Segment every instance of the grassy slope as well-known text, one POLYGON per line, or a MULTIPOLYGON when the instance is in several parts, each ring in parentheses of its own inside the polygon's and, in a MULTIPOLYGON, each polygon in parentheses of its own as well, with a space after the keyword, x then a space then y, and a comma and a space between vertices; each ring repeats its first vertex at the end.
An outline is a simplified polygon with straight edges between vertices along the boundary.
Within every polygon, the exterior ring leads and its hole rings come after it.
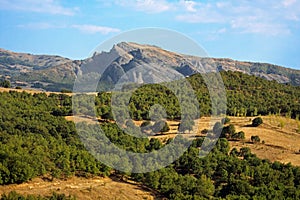
POLYGON ((76 196, 77 200, 93 200, 97 199, 102 200, 114 200, 118 199, 127 200, 140 200, 144 199, 148 200, 159 199, 161 198, 155 196, 155 194, 139 185, 132 183, 127 183, 120 181, 116 178, 106 178, 96 177, 87 179, 83 178, 74 177, 66 180, 56 180, 50 181, 44 180, 40 178, 36 178, 29 182, 17 185, 17 184, 2 186, 0 186, 0 195, 4 193, 8 193, 11 191, 15 191, 23 195, 39 195, 44 196, 51 195, 52 192, 61 193, 68 195, 76 196))

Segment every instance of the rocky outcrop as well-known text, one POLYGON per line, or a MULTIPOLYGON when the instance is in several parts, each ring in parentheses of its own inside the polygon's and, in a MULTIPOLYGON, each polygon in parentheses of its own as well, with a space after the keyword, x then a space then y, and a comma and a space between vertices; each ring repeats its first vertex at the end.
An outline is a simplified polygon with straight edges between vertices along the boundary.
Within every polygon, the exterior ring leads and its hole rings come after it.
POLYGON ((21 82, 23 87, 42 87, 43 89, 50 90, 72 89, 75 78, 80 75, 89 75, 94 77, 104 84, 114 84, 125 81, 140 83, 159 82, 172 80, 197 73, 204 73, 212 71, 239 71, 251 75, 262 77, 269 80, 274 80, 283 83, 289 83, 295 85, 300 85, 300 71, 266 63, 246 62, 236 61, 231 59, 219 58, 196 57, 168 51, 156 46, 132 43, 130 42, 122 42, 113 46, 109 52, 97 52, 91 57, 84 60, 72 60, 58 56, 42 55, 35 55, 23 53, 16 53, 2 49, 0 49, 0 78, 10 80, 13 86, 18 86, 21 82))

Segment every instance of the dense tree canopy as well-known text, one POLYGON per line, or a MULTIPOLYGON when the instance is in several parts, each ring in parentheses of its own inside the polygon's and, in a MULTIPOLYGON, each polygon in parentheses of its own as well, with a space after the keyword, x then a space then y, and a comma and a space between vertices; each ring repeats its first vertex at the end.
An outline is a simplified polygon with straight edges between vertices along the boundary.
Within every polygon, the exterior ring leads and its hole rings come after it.
MULTIPOLYGON (((227 94, 227 115, 234 116, 252 116, 273 114, 284 115, 294 118, 300 115, 300 87, 283 84, 280 84, 274 81, 270 81, 254 76, 247 75, 239 72, 223 71, 221 73, 227 94)), ((149 120, 149 113, 151 106, 158 104, 162 106, 165 109, 168 119, 178 119, 182 118, 182 107, 187 107, 186 112, 191 114, 191 116, 196 116, 195 110, 193 102, 189 103, 190 99, 179 101, 178 94, 176 94, 167 87, 157 84, 153 84, 151 85, 144 85, 134 91, 130 99, 129 106, 129 111, 132 118, 140 120, 140 119, 149 120)), ((199 103, 200 115, 203 116, 209 116, 211 113, 211 101, 207 86, 199 73, 187 78, 193 88, 199 103)), ((98 107, 98 113, 101 117, 112 116, 107 114, 112 111, 109 109, 111 101, 111 93, 107 93, 101 92, 96 100, 98 107)), ((184 91, 186 86, 181 86, 179 82, 177 87, 184 91)), ((120 95, 120 103, 122 100, 122 95, 120 95)), ((176 85, 176 83, 172 83, 169 85, 176 85)), ((184 95, 182 96, 189 96, 189 94, 184 95)), ((226 123, 229 123, 224 119, 226 123)))

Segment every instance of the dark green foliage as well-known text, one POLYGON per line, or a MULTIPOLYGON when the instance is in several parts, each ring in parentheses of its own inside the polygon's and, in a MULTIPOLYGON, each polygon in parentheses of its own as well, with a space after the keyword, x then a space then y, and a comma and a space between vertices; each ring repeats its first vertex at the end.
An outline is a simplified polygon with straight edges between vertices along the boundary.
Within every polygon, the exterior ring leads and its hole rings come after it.
POLYGON ((228 139, 229 138, 235 133, 235 129, 234 125, 230 124, 230 125, 223 128, 222 133, 224 135, 228 135, 228 139))
POLYGON ((258 136, 251 136, 251 141, 254 143, 259 143, 260 141, 260 137, 258 136))
MULTIPOLYGON (((157 190, 169 199, 261 199, 271 199, 272 197, 276 199, 300 199, 300 193, 298 189, 300 186, 300 168, 291 166, 290 164, 272 163, 266 160, 261 160, 251 153, 250 148, 242 148, 238 151, 235 147, 229 155, 229 142, 225 139, 220 139, 217 144, 209 155, 203 158, 199 157, 199 147, 201 146, 203 139, 197 139, 186 153, 171 165, 163 169, 157 171, 144 174, 139 174, 139 181, 152 188, 157 190)), ((156 144, 154 140, 150 143, 156 144)), ((131 176, 135 177, 138 175, 134 174, 131 176)))
POLYGON ((220 137, 222 138, 226 138, 230 140, 241 140, 245 139, 245 133, 243 131, 237 132, 236 131, 234 125, 231 124, 223 128, 222 132, 220 137))
MULTIPOLYGON (((300 97, 300 87, 282 84, 280 84, 274 81, 268 81, 258 77, 247 75, 239 72, 223 71, 221 73, 226 91, 227 95, 227 114, 230 116, 247 116, 266 115, 270 113, 284 115, 287 113, 293 118, 300 114, 300 105, 299 101, 300 97)), ((180 101, 174 93, 166 87, 158 84, 153 84, 151 85, 144 85, 135 90, 130 98, 129 107, 130 116, 135 119, 142 120, 140 119, 149 120, 150 118, 149 113, 151 106, 158 104, 164 108, 168 119, 179 119, 183 118, 181 108, 187 108, 186 112, 193 116, 197 116, 196 110, 191 102, 180 101)), ((201 75, 199 74, 195 74, 187 79, 193 88, 198 101, 201 116, 209 116, 211 113, 211 101, 208 89, 201 75)), ((102 102, 97 109, 101 110, 104 105, 110 107, 111 99, 111 93, 101 92, 98 96, 96 102, 102 102)), ((180 86, 181 82, 169 84, 177 85, 182 91, 186 90, 185 86, 180 86)), ((229 118, 225 118, 223 122, 225 124, 229 123, 229 118)), ((188 93, 184 95, 183 100, 187 101, 188 93)), ((98 112, 101 117, 104 112, 98 112)), ((104 111, 109 112, 109 107, 104 111)))
POLYGON ((257 127, 263 123, 263 121, 261 117, 256 117, 258 118, 253 119, 252 124, 253 127, 257 127))
POLYGON ((222 123, 224 124, 228 124, 230 122, 230 118, 226 117, 222 119, 222 123))
POLYGON ((165 121, 162 120, 155 122, 153 126, 151 128, 154 133, 162 132, 166 132, 170 130, 168 123, 165 121))
POLYGON ((141 125, 141 127, 145 127, 151 125, 151 122, 149 121, 144 121, 141 125))
POLYGON ((100 163, 84 149, 76 133, 74 124, 67 121, 55 112, 60 109, 70 109, 70 97, 52 94, 48 97, 43 93, 33 95, 23 92, 14 92, 4 92, 0 93, 0 110, 1 114, 0 121, 0 184, 17 183, 21 183, 40 175, 48 173, 55 177, 63 177, 73 175, 80 175, 85 176, 89 174, 101 175, 107 173, 105 167, 100 163))
POLYGON ((193 130, 193 125, 194 127, 195 123, 192 119, 183 119, 179 125, 179 127, 178 131, 182 133, 186 132, 187 131, 190 133, 191 130, 193 130))
POLYGON ((235 133, 231 135, 231 139, 240 140, 246 139, 245 138, 245 133, 242 131, 235 133))
POLYGON ((11 84, 9 80, 3 80, 1 81, 0 82, 0 87, 9 88, 11 87, 11 84))
POLYGON ((64 89, 63 90, 62 88, 61 93, 72 93, 72 90, 64 89))
POLYGON ((201 132, 201 134, 206 134, 210 131, 207 129, 203 129, 201 132))

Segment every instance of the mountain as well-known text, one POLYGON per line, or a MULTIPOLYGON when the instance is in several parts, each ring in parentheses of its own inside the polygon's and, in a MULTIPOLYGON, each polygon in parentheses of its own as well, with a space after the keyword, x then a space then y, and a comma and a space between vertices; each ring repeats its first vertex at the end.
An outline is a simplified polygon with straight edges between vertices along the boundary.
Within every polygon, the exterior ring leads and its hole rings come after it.
POLYGON ((92 57, 82 60, 73 60, 59 56, 39 55, 35 55, 23 53, 16 53, 2 49, 0 49, 0 78, 10 80, 13 86, 19 86, 27 88, 36 88, 54 91, 59 91, 62 89, 72 89, 75 78, 81 75, 87 75, 108 85, 113 85, 121 81, 132 81, 140 83, 157 82, 176 79, 185 76, 189 76, 193 74, 219 70, 232 71, 239 71, 251 75, 262 77, 268 80, 274 80, 280 83, 288 83, 294 85, 300 85, 300 71, 266 63, 248 62, 235 61, 231 59, 199 57, 185 55, 165 50, 156 46, 140 44, 129 42, 122 42, 113 46, 109 52, 96 52, 92 57))

